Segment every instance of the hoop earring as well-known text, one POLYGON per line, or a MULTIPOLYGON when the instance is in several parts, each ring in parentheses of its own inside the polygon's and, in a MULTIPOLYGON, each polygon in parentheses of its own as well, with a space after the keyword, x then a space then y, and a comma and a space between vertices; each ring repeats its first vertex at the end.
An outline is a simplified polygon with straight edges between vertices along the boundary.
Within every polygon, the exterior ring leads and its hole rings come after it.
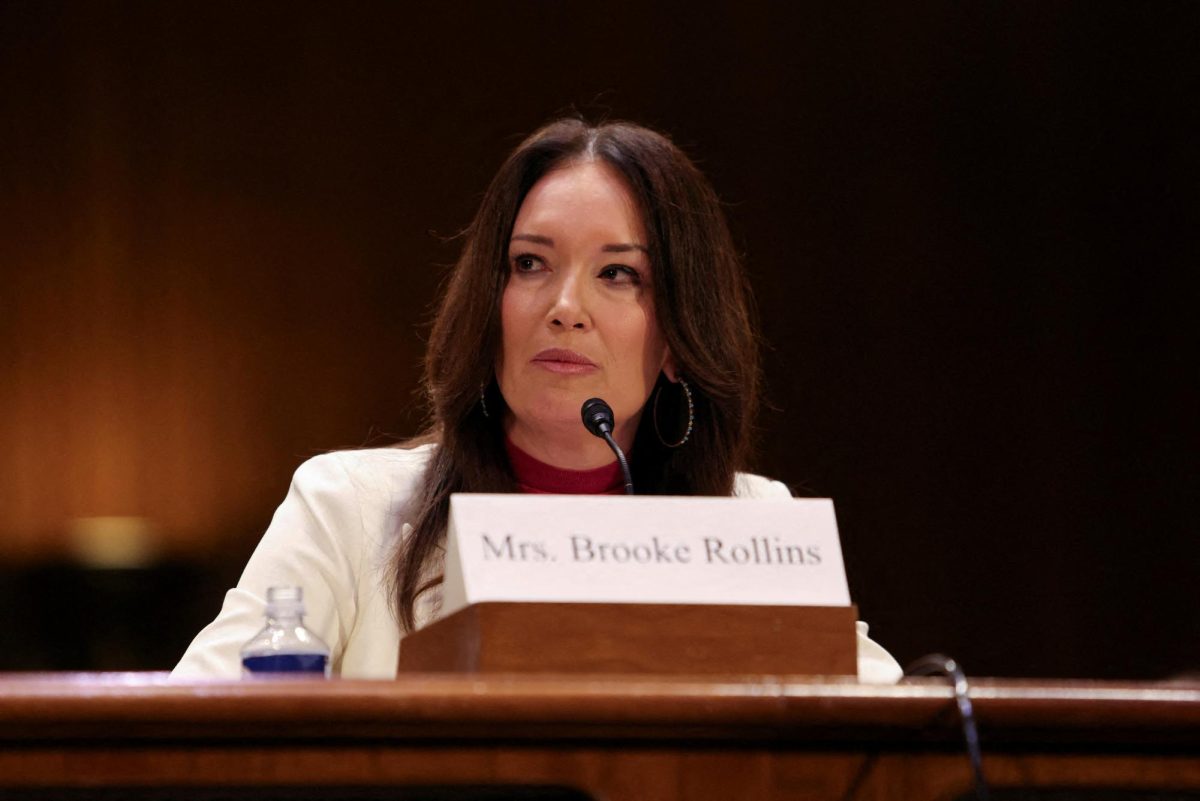
POLYGON ((658 407, 662 386, 656 389, 652 414, 654 428, 660 442, 667 448, 679 448, 688 441, 693 430, 694 422, 694 405, 691 391, 686 381, 681 377, 678 382, 682 388, 686 398, 688 419, 685 433, 679 441, 674 443, 668 443, 662 436, 658 418, 658 407))
POLYGON ((490 415, 486 403, 486 394, 487 384, 485 383, 480 385, 479 398, 482 413, 485 419, 490 419, 490 415))

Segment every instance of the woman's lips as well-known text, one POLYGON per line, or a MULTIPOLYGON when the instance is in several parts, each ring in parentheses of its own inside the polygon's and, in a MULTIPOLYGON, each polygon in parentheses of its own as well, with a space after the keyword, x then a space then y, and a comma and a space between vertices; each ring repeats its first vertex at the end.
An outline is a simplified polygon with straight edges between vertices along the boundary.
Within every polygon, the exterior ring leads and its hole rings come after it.
POLYGON ((598 369, 596 364, 581 354, 571 350, 554 348, 541 351, 532 358, 532 363, 543 369, 560 374, 580 374, 592 372, 598 369))

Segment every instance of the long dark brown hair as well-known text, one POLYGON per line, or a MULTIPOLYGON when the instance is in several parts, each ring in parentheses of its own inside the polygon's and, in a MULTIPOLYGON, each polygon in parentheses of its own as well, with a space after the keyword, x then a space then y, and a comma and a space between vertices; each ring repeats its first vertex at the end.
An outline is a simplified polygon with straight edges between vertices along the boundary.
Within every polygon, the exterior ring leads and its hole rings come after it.
MULTIPOLYGON (((651 264, 656 319, 679 372, 689 383, 694 399, 695 427, 684 447, 667 448, 655 431, 652 408, 643 412, 630 457, 635 486, 640 494, 731 495, 736 472, 747 465, 759 392, 758 344, 748 283, 720 203, 708 181, 685 154, 665 136, 629 122, 607 122, 593 126, 576 118, 552 122, 531 135, 508 157, 488 187, 475 218, 463 234, 464 245, 437 309, 425 357, 425 386, 432 423, 414 443, 436 442, 420 487, 404 515, 414 527, 395 552, 391 576, 397 613, 405 631, 414 628, 414 599, 431 584, 425 570, 446 532, 450 494, 458 492, 514 492, 517 486, 504 448, 503 401, 495 382, 494 367, 501 343, 500 300, 509 275, 508 252, 513 225, 526 194, 548 172, 575 162, 601 160, 625 179, 641 214, 651 264), (486 396, 487 416, 481 404, 481 386, 486 396)), ((677 440, 686 426, 687 407, 677 386, 661 375, 655 391, 663 394, 657 416, 666 441, 677 440)))

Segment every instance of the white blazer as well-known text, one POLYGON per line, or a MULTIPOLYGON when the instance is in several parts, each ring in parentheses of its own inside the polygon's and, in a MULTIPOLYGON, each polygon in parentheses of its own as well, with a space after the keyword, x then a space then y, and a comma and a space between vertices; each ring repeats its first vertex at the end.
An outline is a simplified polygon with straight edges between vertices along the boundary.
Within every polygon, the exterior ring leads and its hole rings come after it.
MULTIPOLYGON (((236 587, 228 591, 217 619, 200 631, 173 672, 172 677, 233 679, 241 676, 240 648, 263 627, 267 588, 274 586, 302 586, 308 627, 331 647, 332 674, 347 678, 390 679, 396 676, 401 634, 386 587, 390 560, 400 540, 411 532, 411 526, 401 522, 434 446, 426 445, 411 449, 390 448, 332 452, 309 459, 297 469, 290 490, 249 561, 236 587)), ((863 682, 893 683, 903 675, 898 663, 881 647, 867 637, 867 624, 858 622, 858 675, 863 682)), ((782 483, 751 474, 738 474, 734 495, 749 498, 787 497, 791 494, 782 483)), ((440 586, 418 596, 414 611, 418 628, 438 618, 441 604, 440 586)))

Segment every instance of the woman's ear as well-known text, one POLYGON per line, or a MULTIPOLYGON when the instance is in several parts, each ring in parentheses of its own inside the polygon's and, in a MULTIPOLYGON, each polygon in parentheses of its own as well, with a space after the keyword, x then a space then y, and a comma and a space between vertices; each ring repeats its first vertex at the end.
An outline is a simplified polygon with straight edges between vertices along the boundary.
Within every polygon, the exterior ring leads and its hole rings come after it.
POLYGON ((678 383, 679 377, 677 367, 673 355, 668 351, 663 364, 662 371, 669 381, 673 383, 678 383))

